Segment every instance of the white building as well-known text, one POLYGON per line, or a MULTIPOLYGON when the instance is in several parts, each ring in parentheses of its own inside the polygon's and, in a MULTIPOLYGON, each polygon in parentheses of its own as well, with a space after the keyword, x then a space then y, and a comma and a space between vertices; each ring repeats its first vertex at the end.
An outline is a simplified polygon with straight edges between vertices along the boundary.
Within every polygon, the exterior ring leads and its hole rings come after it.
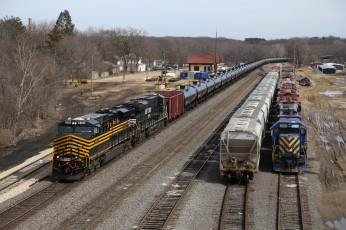
POLYGON ((146 64, 142 63, 142 59, 141 57, 137 58, 135 54, 130 54, 128 58, 127 67, 127 71, 130 72, 141 72, 146 71, 146 64))

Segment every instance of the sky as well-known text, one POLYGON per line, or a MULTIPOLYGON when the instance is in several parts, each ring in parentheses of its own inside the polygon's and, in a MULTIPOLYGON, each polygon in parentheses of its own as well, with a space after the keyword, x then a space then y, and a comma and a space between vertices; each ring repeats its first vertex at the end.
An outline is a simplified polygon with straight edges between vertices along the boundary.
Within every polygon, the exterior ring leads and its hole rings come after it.
POLYGON ((236 0, 121 0, 60 0, 56 1, 44 0, 0 0, 0 17, 10 16, 19 17, 26 26, 28 22, 28 18, 32 18, 34 24, 42 22, 55 22, 61 11, 68 10, 76 29, 80 31, 86 31, 91 28, 96 29, 133 28, 145 31, 147 36, 163 37, 168 36, 191 37, 215 37, 217 32, 217 36, 240 40, 252 37, 263 38, 267 40, 297 37, 311 37, 334 36, 346 38, 346 0, 236 0))

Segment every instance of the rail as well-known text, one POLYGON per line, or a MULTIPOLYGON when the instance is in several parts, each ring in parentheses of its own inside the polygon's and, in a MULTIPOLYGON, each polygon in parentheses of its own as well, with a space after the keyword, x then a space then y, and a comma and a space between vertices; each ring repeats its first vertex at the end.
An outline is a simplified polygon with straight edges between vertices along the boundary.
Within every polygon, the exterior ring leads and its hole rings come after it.
POLYGON ((0 187, 0 191, 2 191, 11 186, 35 173, 39 171, 45 167, 50 164, 50 162, 40 163, 37 166, 37 163, 41 160, 37 160, 37 161, 30 164, 8 175, 1 180, 0 179, 1 184, 0 187), (19 172, 22 171, 24 172, 19 172), (15 175, 18 174, 20 175, 15 175))
POLYGON ((223 199, 218 230, 228 229, 248 229, 248 198, 249 194, 250 182, 245 184, 229 184, 225 190, 224 198, 223 199))
POLYGON ((0 213, 0 229, 6 228, 23 217, 27 214, 40 206, 57 195, 59 193, 67 188, 70 184, 57 183, 60 181, 56 181, 51 183, 45 187, 19 202, 13 205, 0 213))
POLYGON ((277 230, 286 229, 297 229, 304 230, 304 223, 302 201, 300 189, 299 178, 299 174, 281 174, 281 172, 278 176, 278 190, 277 213, 277 230))

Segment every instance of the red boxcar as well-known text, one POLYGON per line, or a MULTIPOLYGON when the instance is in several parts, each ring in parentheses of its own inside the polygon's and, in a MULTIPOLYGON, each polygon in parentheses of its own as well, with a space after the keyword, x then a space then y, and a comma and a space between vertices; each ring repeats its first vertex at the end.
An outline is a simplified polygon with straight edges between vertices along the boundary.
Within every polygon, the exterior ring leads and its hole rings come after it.
POLYGON ((177 91, 173 90, 175 91, 167 91, 159 93, 166 98, 168 117, 168 121, 170 121, 176 118, 182 114, 183 114, 184 110, 184 93, 181 91, 177 91))

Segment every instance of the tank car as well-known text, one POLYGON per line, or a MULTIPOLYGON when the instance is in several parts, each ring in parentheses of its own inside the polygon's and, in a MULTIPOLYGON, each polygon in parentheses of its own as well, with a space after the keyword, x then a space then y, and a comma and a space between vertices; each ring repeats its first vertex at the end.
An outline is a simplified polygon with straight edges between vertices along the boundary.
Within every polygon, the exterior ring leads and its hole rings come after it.
POLYGON ((215 82, 213 78, 208 78, 210 79, 205 79, 204 78, 203 83, 205 83, 207 87, 207 95, 210 96, 214 94, 215 86, 216 86, 215 82))
POLYGON ((222 80, 219 76, 213 75, 212 74, 211 78, 214 82, 215 86, 215 88, 214 90, 216 91, 220 90, 221 84, 222 84, 222 80))
POLYGON ((197 92, 197 99, 196 97, 197 103, 198 103, 203 101, 207 95, 207 84, 203 82, 197 81, 193 81, 193 84, 189 86, 192 88, 195 88, 197 92))
POLYGON ((190 109, 197 105, 197 89, 193 87, 182 85, 176 90, 181 91, 184 93, 184 103, 185 109, 190 109))

